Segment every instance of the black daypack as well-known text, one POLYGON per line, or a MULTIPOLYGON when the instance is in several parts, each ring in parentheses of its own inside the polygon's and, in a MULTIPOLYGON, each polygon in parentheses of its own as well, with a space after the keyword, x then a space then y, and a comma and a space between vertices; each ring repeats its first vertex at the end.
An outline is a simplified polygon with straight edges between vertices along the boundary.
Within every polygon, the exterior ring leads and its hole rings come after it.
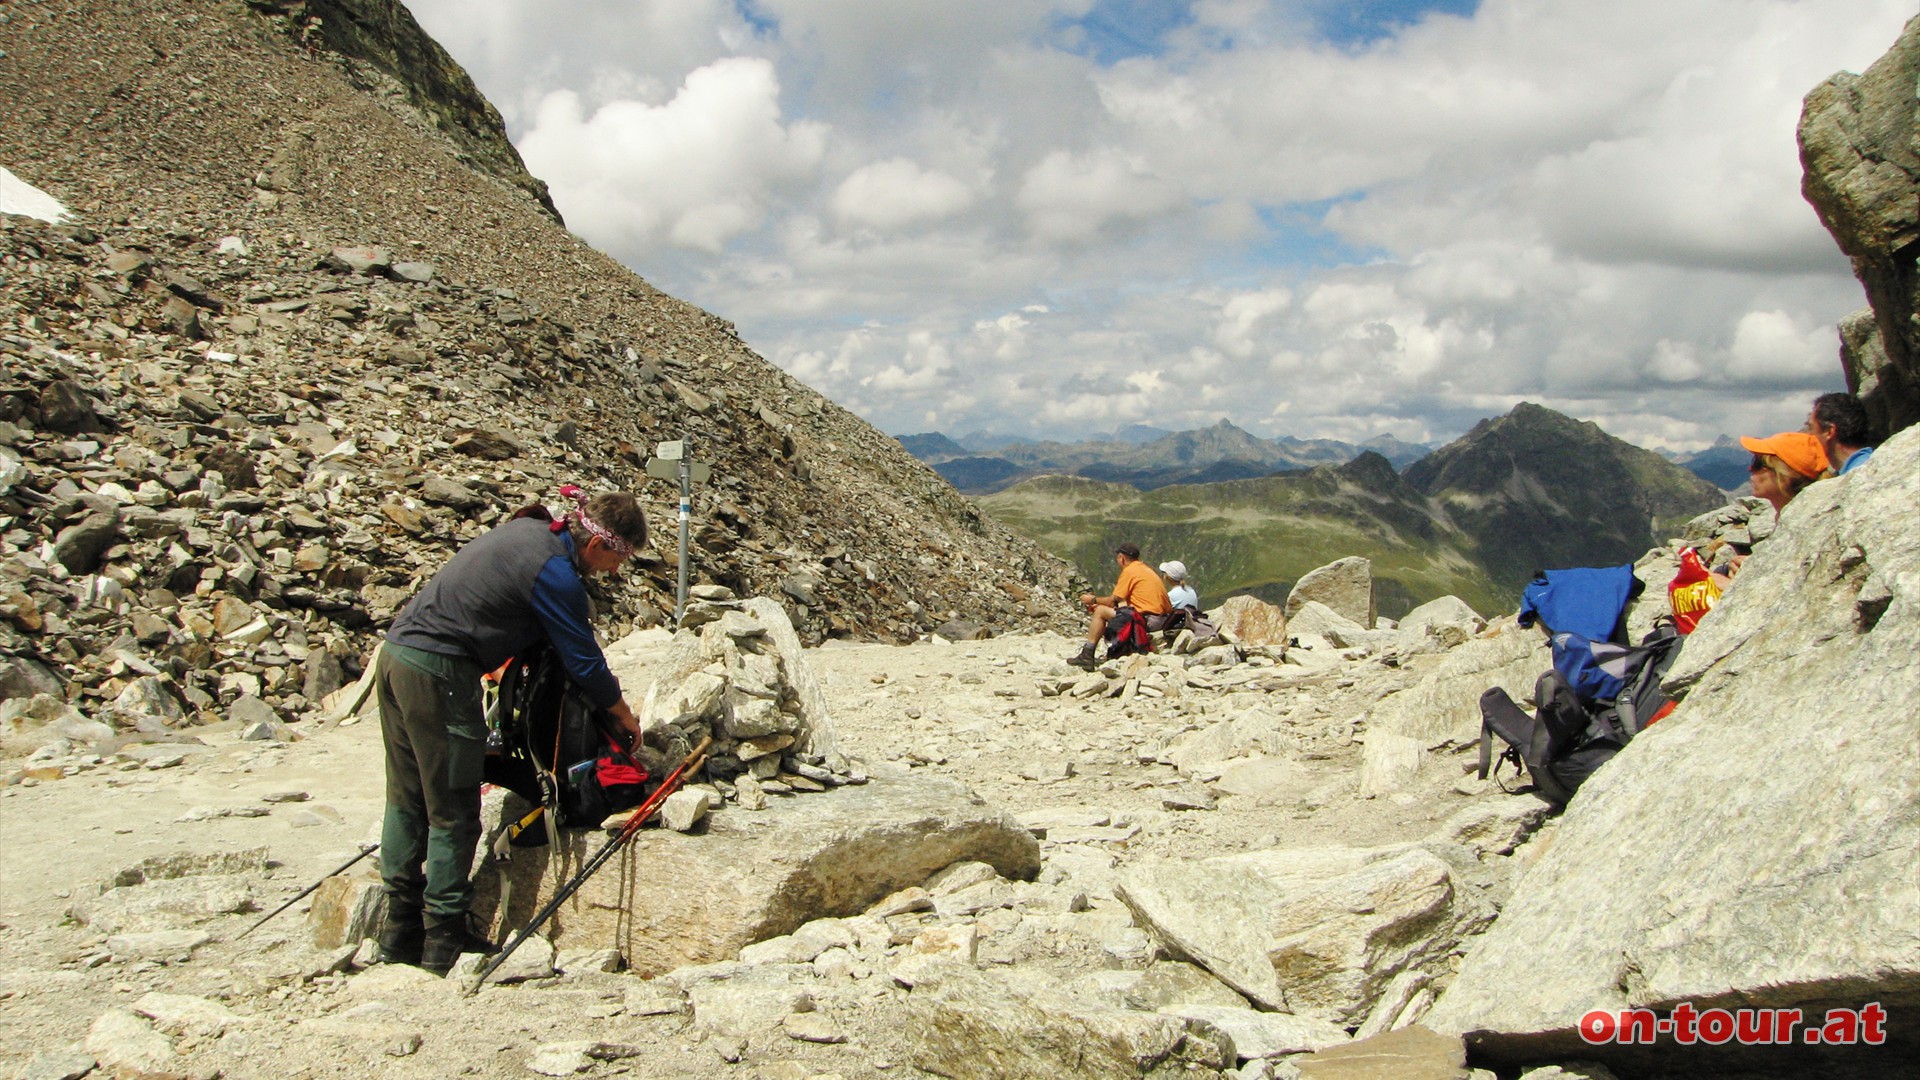
POLYGON ((1140 653, 1149 653, 1153 651, 1152 638, 1144 616, 1134 608, 1120 607, 1108 625, 1109 643, 1104 658, 1109 659, 1140 653))
POLYGON ((1535 713, 1531 716, 1514 703, 1506 691, 1497 687, 1487 690, 1480 699, 1483 727, 1480 740, 1479 777, 1497 776, 1500 762, 1511 761, 1517 770, 1523 768, 1543 797, 1563 807, 1589 776, 1633 739, 1641 730, 1670 711, 1675 702, 1662 690, 1659 682, 1676 655, 1682 639, 1670 624, 1653 629, 1638 646, 1627 648, 1608 662, 1624 672, 1622 688, 1614 698, 1584 698, 1557 666, 1539 677, 1535 690, 1535 713), (1506 745, 1496 761, 1493 751, 1495 735, 1506 745))
MULTIPOLYGON (((497 698, 488 716, 490 730, 484 779, 545 807, 558 827, 590 828, 608 816, 638 805, 643 800, 648 775, 611 732, 608 716, 589 702, 566 675, 561 660, 550 646, 543 646, 527 658, 515 658, 502 669, 497 698)), ((521 835, 524 844, 544 841, 544 833, 531 829, 521 835)))

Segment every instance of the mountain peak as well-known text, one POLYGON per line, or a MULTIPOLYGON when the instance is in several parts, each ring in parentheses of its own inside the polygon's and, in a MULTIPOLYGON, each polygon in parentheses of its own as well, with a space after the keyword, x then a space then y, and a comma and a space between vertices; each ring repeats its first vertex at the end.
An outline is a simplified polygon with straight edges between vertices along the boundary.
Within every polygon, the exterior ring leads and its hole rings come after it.
POLYGON ((1522 402, 1505 416, 1481 421, 1468 434, 1408 468, 1405 481, 1443 503, 1459 523, 1478 538, 1484 561, 1509 584, 1526 580, 1533 569, 1551 565, 1606 565, 1633 560, 1689 517, 1722 504, 1722 496, 1714 485, 1653 453, 1612 436, 1593 423, 1574 419, 1539 404, 1522 402), (1554 533, 1575 538, 1573 543, 1545 539, 1554 533))

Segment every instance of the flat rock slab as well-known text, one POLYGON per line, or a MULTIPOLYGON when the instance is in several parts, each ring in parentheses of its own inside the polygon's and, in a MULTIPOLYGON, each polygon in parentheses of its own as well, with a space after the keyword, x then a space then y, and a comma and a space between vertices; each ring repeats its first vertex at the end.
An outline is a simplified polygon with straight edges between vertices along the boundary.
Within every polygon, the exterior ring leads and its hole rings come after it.
POLYGON ((1537 678, 1552 666, 1548 638, 1536 628, 1521 629, 1510 615, 1496 623, 1497 630, 1448 651, 1439 664, 1423 675, 1417 684, 1384 697, 1368 713, 1369 731, 1386 731, 1420 740, 1423 746, 1466 745, 1477 740, 1481 727, 1478 696, 1491 686, 1506 689, 1516 702, 1531 701, 1537 678))
POLYGON ((1490 921, 1493 911, 1459 880, 1446 862, 1422 846, 1410 844, 1375 848, 1319 848, 1260 851, 1196 861, 1143 862, 1123 871, 1115 893, 1156 936, 1264 1008, 1351 1026, 1361 1022, 1395 976, 1406 969, 1438 974, 1462 938, 1490 921))
POLYGON ((1196 1068, 1211 1070, 1232 1065, 1231 1048, 1209 1039, 1205 1027, 1179 1017, 1103 1006, 1078 998, 1043 973, 1019 968, 983 970, 949 964, 912 988, 907 1031, 913 1061, 919 1068, 958 1080, 997 1080, 1004 1077, 1064 1077, 1127 1080, 1187 1076, 1196 1068))
MULTIPOLYGON (((960 861, 988 863, 1002 878, 1032 880, 1040 870, 1039 844, 1026 827, 958 784, 933 778, 899 777, 771 802, 762 812, 723 811, 710 817, 698 835, 645 829, 562 906, 545 931, 564 950, 616 948, 636 973, 651 976, 683 966, 732 959, 745 945, 791 932, 814 918, 854 916, 896 890, 923 884, 931 874, 960 861)), ((512 883, 506 927, 523 927, 563 881, 606 843, 604 832, 565 832, 558 850, 518 850, 507 867, 512 883)), ((499 873, 482 872, 474 910, 483 917, 496 916, 499 873)))
POLYGON ((1465 1080, 1469 1077, 1464 1046, 1458 1037, 1442 1036, 1418 1024, 1323 1050, 1294 1060, 1301 1080, 1465 1080))

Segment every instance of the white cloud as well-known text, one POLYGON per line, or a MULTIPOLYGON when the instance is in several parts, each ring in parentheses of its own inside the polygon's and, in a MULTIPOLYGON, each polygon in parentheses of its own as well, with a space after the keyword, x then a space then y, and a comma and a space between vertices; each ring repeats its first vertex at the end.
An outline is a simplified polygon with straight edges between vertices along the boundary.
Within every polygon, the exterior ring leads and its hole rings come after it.
POLYGON ((1834 368, 1837 361, 1837 340, 1834 325, 1804 326, 1790 314, 1782 311, 1752 311, 1738 321, 1731 345, 1728 372, 1733 377, 1762 383, 1783 382, 1790 385, 1814 379, 1834 368))
POLYGON ((842 221, 882 229, 893 229, 916 222, 947 217, 966 208, 973 200, 973 193, 965 183, 943 172, 927 170, 904 158, 892 158, 861 167, 846 178, 836 190, 830 202, 834 212, 842 221))
POLYGON ((1171 428, 1229 418, 1264 434, 1449 437, 1522 399, 1576 411, 1627 437, 1702 445, 1719 432, 1792 426, 1812 393, 1840 385, 1830 325, 1863 298, 1799 193, 1794 131, 1801 96, 1834 70, 1871 64, 1912 16, 1912 0, 1481 0, 1471 17, 1432 16, 1366 45, 1333 46, 1311 38, 1312 21, 1338 0, 1198 0, 1156 51, 1107 66, 1057 47, 1059 22, 1087 13, 1092 0, 951 4, 894 0, 671 0, 532 6, 513 0, 413 0, 411 5, 502 106, 533 171, 549 181, 571 226, 670 290, 736 321, 749 342, 811 384, 891 431, 929 423, 1070 438, 1141 418, 1171 428))
POLYGON ((1056 149, 1026 173, 1015 202, 1026 213, 1033 233, 1042 240, 1086 242, 1113 221, 1146 219, 1170 211, 1183 201, 1178 187, 1147 172, 1139 163, 1111 150, 1082 155, 1056 149))
POLYGON ((1212 334, 1213 342, 1228 354, 1242 358, 1253 355, 1256 347, 1255 330, 1268 317, 1285 310, 1292 302, 1291 290, 1283 288, 1271 288, 1252 292, 1233 295, 1220 305, 1220 313, 1212 334))
POLYGON ((556 205, 580 233, 614 242, 624 253, 638 254, 659 241, 717 253, 730 240, 762 223, 779 186, 809 177, 823 159, 826 126, 805 121, 782 125, 778 83, 771 63, 756 59, 725 59, 693 71, 670 101, 657 106, 635 101, 610 101, 587 116, 577 93, 559 90, 545 97, 519 147, 531 170, 549 181, 556 205))

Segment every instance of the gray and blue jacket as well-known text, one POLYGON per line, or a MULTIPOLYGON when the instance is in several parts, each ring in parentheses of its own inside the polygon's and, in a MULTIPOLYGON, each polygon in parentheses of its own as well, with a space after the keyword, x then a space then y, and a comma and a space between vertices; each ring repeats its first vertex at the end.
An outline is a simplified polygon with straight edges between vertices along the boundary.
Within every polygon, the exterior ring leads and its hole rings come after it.
POLYGON ((387 641, 434 654, 471 660, 483 671, 490 671, 544 639, 552 643, 571 678, 597 707, 610 708, 623 696, 590 627, 588 598, 575 558, 575 543, 570 533, 552 531, 548 522, 525 517, 498 526, 465 545, 402 610, 387 632, 387 641))

